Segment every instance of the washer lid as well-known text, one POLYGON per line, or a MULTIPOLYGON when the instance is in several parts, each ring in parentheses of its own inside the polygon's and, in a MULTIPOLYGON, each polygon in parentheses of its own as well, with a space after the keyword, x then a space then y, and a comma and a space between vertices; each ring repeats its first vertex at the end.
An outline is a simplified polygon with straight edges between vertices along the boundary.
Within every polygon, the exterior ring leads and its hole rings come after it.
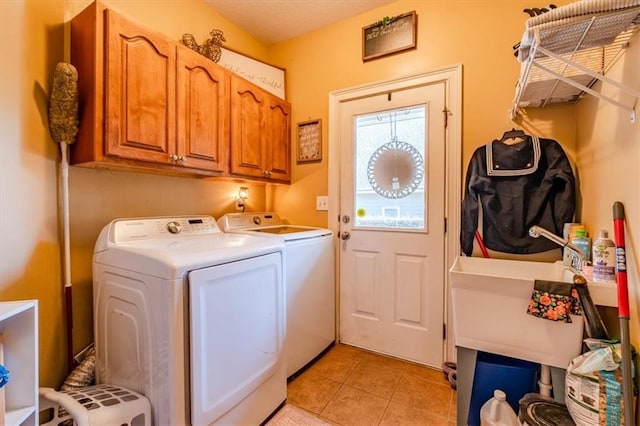
POLYGON ((331 230, 320 228, 297 226, 283 225, 281 226, 277 226, 257 228, 250 229, 243 231, 237 231, 239 232, 269 237, 279 238, 286 241, 299 240, 324 236, 333 235, 331 230))
POLYGON ((225 215, 218 220, 218 224, 224 232, 241 233, 251 234, 282 239, 287 241, 318 237, 328 235, 332 235, 332 231, 328 229, 307 226, 295 225, 289 225, 275 213, 255 213, 234 213, 225 215))
POLYGON ((94 263, 114 266, 136 272, 165 279, 175 279, 190 271, 283 250, 283 241, 275 239, 267 239, 249 235, 227 234, 220 232, 213 218, 205 216, 196 218, 190 217, 172 217, 129 219, 118 219, 104 227, 96 243, 94 255, 94 263), (189 220, 194 221, 197 226, 189 226, 189 220), (180 232, 172 233, 176 226, 180 228, 180 232), (124 229, 135 230, 131 232, 124 229))
POLYGON ((261 233, 276 234, 287 234, 305 232, 315 229, 316 228, 312 228, 297 226, 291 226, 285 225, 283 226, 268 227, 262 228, 256 228, 252 230, 255 232, 261 233))

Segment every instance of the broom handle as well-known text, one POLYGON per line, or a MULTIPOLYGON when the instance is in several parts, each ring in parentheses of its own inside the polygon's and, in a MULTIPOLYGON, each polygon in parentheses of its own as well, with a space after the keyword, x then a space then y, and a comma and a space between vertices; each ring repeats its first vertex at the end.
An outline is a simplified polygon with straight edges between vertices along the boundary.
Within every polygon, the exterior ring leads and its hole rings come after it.
POLYGON ((621 333, 622 364, 625 425, 635 425, 633 410, 633 393, 631 367, 630 333, 629 322, 630 317, 629 310, 628 287, 626 265, 625 234, 624 226, 625 220, 624 205, 620 202, 615 202, 613 206, 614 227, 616 250, 616 271, 618 306, 618 314, 620 323, 621 333))
POLYGON ((63 209, 62 214, 63 218, 64 246, 64 282, 65 287, 71 285, 70 270, 70 260, 69 221, 69 175, 68 152, 68 145, 61 141, 60 146, 62 157, 61 165, 62 189, 63 209))
POLYGON ((64 265, 64 292, 65 304, 66 324, 67 358, 69 373, 73 370, 74 366, 73 349, 73 320, 72 295, 70 257, 70 236, 69 213, 69 174, 68 151, 68 144, 64 142, 60 142, 60 146, 62 157, 60 166, 62 182, 62 205, 64 252, 63 251, 64 265))

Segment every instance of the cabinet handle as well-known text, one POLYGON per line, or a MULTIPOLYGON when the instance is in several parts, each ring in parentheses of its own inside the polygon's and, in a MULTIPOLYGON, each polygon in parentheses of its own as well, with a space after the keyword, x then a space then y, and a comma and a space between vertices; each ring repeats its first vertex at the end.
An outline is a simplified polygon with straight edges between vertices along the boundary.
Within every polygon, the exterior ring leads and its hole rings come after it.
POLYGON ((173 154, 169 156, 169 162, 174 163, 178 160, 178 156, 175 154, 173 154))

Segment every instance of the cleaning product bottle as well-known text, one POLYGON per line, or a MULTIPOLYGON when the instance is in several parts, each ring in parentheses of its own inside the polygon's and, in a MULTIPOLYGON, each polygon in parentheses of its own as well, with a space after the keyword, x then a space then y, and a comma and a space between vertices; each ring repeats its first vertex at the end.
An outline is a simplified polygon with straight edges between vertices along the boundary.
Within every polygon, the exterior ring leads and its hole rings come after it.
MULTIPOLYGON (((581 229, 585 229, 584 225, 577 223, 565 223, 563 229, 563 238, 567 241, 571 242, 576 235, 577 230, 581 229)), ((563 263, 567 266, 571 266, 572 259, 572 255, 573 251, 565 247, 563 250, 563 263)))
MULTIPOLYGON (((583 251, 585 257, 583 267, 590 259, 590 238, 586 236, 586 229, 576 229, 576 235, 572 238, 571 242, 577 247, 583 251)), ((574 267, 578 265, 574 260, 578 255, 572 252, 571 263, 574 267)))
POLYGON ((593 269, 593 281, 610 282, 616 282, 615 267, 615 245, 613 241, 608 238, 608 232, 605 230, 600 230, 598 237, 593 243, 593 253, 592 257, 593 269))
POLYGON ((492 398, 485 402, 480 411, 481 426, 519 426, 520 424, 517 416, 512 408, 506 400, 506 395, 502 390, 496 389, 492 398))

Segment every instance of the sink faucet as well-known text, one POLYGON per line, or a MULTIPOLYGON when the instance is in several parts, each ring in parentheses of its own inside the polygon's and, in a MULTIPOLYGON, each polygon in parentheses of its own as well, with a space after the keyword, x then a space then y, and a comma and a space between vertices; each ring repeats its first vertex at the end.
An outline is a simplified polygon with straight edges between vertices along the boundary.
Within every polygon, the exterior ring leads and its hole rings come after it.
POLYGON ((570 242, 543 228, 538 226, 532 226, 529 230, 529 235, 534 238, 538 238, 542 236, 564 248, 566 247, 576 253, 578 257, 573 257, 571 266, 575 274, 581 275, 583 266, 586 259, 586 256, 582 249, 581 249, 570 242))
POLYGON ((586 258, 585 254, 580 248, 545 229, 538 226, 532 226, 529 230, 529 235, 534 238, 538 238, 542 236, 559 245, 568 248, 578 255, 572 258, 572 263, 569 267, 574 274, 573 280, 574 286, 578 293, 578 297, 585 316, 585 332, 588 337, 598 339, 609 339, 608 332, 600 314, 592 300, 589 294, 587 286, 587 281, 582 274, 582 270, 586 258))

